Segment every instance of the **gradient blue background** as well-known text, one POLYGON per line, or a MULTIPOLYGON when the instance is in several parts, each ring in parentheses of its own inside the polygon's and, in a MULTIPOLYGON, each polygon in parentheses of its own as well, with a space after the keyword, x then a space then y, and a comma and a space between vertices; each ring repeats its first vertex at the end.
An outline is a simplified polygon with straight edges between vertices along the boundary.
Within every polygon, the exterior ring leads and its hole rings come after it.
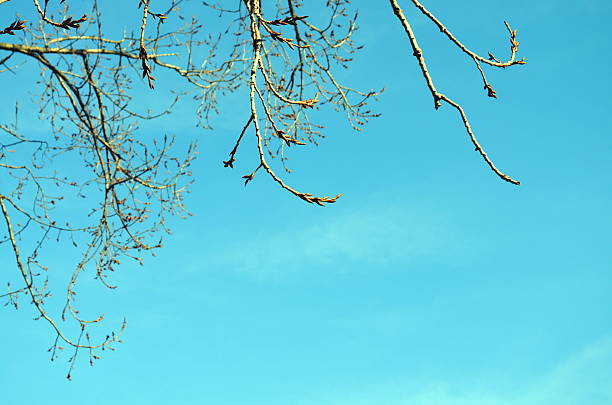
MULTIPOLYGON (((187 201, 193 218, 173 221, 173 232, 156 258, 147 258, 144 268, 126 264, 116 278, 120 288, 110 293, 93 288, 91 308, 101 309, 109 315, 101 334, 125 316, 129 324, 122 344, 90 368, 81 353, 72 382, 66 381, 66 356, 51 364, 46 351, 54 338, 47 325, 31 320, 35 313, 24 304, 19 312, 5 307, 0 314, 0 404, 135 404, 500 405, 612 405, 612 250, 611 246, 612 148, 610 109, 610 1, 495 1, 476 0, 464 2, 425 2, 464 42, 481 53, 491 50, 501 57, 509 51, 503 19, 519 29, 520 53, 529 64, 501 71, 486 71, 500 99, 487 99, 472 62, 452 47, 432 25, 403 1, 440 90, 465 106, 480 140, 500 168, 523 182, 519 188, 503 182, 491 173, 471 147, 455 111, 445 107, 436 112, 404 35, 387 2, 358 1, 361 28, 354 37, 366 46, 353 65, 339 76, 364 88, 387 88, 376 108, 384 115, 370 122, 360 134, 353 134, 339 116, 324 113, 328 137, 319 147, 292 148, 289 182, 301 190, 324 195, 345 194, 336 204, 320 209, 289 196, 261 174, 245 189, 239 177, 253 170, 255 149, 252 140, 242 146, 234 171, 221 167, 246 116, 247 101, 236 96, 225 101, 212 133, 195 128, 187 108, 160 124, 144 124, 142 131, 168 131, 185 143, 197 137, 202 154, 193 167, 197 180, 187 201)), ((1 250, 2 273, 15 271, 9 250, 1 250)), ((54 258, 57 278, 64 275, 60 258, 54 258)), ((37 122, 24 122, 21 129, 36 132, 37 122)))

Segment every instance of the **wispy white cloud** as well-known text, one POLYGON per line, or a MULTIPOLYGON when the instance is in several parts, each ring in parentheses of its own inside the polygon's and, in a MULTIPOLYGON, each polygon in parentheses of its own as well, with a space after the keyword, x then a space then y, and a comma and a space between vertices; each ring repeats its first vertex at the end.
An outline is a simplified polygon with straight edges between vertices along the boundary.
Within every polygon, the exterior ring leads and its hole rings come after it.
POLYGON ((425 207, 387 207, 383 210, 376 207, 345 212, 339 216, 315 223, 304 223, 296 222, 279 231, 276 226, 272 233, 261 232, 255 235, 248 235, 232 244, 230 253, 222 249, 218 251, 219 261, 225 263, 224 268, 253 273, 260 277, 267 277, 275 274, 314 269, 320 270, 322 266, 328 271, 344 271, 354 268, 356 264, 383 265, 394 263, 409 263, 424 257, 434 260, 443 260, 465 250, 468 244, 465 235, 460 235, 460 231, 444 213, 433 212, 425 207))
POLYGON ((591 345, 562 362, 542 377, 531 379, 529 383, 511 392, 497 392, 483 388, 458 387, 454 384, 446 382, 431 385, 421 390, 399 394, 395 388, 392 395, 386 395, 380 387, 369 394, 362 393, 354 398, 344 398, 326 403, 336 405, 474 405, 612 405, 612 337, 591 345))

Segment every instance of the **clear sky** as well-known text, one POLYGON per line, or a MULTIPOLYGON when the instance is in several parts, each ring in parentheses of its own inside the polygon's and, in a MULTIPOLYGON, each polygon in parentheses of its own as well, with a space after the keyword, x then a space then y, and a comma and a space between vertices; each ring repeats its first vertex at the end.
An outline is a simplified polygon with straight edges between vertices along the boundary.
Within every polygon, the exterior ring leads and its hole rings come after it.
MULTIPOLYGON (((193 218, 173 221, 173 234, 165 239, 165 248, 139 268, 128 263, 117 276, 118 290, 108 293, 95 288, 92 297, 109 317, 104 330, 125 316, 128 322, 123 343, 90 368, 84 356, 77 364, 72 383, 66 380, 66 356, 50 363, 46 349, 54 342, 51 330, 24 304, 18 312, 9 307, 0 309, 0 402, 4 404, 56 404, 375 405, 612 405, 612 189, 611 86, 610 1, 582 0, 424 2, 466 43, 478 51, 503 55, 509 50, 503 20, 519 30, 520 53, 529 63, 503 71, 487 71, 500 99, 487 99, 472 62, 451 47, 441 34, 403 1, 440 90, 464 104, 483 145, 500 168, 523 182, 519 187, 504 183, 489 171, 469 143, 455 112, 446 106, 436 112, 401 28, 394 19, 387 1, 354 1, 360 12, 360 29, 354 37, 366 46, 343 76, 365 88, 386 88, 376 108, 383 114, 355 135, 337 115, 325 114, 328 138, 318 146, 292 151, 290 183, 315 194, 345 194, 337 203, 323 208, 308 205, 284 192, 261 174, 245 188, 240 177, 252 170, 253 143, 243 145, 234 171, 222 167, 245 117, 246 100, 231 98, 209 132, 195 128, 187 110, 144 130, 175 133, 186 143, 197 137, 202 152, 194 166, 196 181, 187 202, 193 218)), ((15 271, 9 250, 0 250, 2 273, 15 271)), ((0 83, 12 89, 19 84, 3 74, 0 83)), ((63 276, 61 259, 55 257, 57 278, 63 276)), ((31 121, 22 126, 34 132, 38 124, 31 121)))

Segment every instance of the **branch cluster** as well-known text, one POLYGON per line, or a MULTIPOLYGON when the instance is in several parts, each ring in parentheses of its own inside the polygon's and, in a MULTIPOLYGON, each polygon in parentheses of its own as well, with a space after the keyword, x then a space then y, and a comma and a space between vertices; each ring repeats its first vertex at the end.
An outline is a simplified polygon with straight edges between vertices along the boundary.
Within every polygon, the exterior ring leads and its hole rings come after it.
MULTIPOLYGON (((0 25, 0 74, 21 74, 18 68, 26 61, 38 67, 39 119, 49 124, 50 134, 34 136, 22 132, 17 124, 18 104, 14 123, 0 123, 0 206, 4 225, 0 248, 11 250, 21 283, 0 296, 17 309, 21 295, 29 298, 39 318, 47 322, 55 333, 51 358, 65 345, 75 350, 69 361, 71 371, 79 350, 88 350, 91 362, 118 342, 126 323, 96 342, 90 339, 89 328, 102 322, 104 315, 82 316, 77 301, 80 279, 86 272, 108 289, 116 288, 110 277, 125 259, 142 263, 144 253, 162 247, 162 236, 170 231, 167 224, 169 216, 189 216, 183 202, 190 185, 190 166, 196 154, 196 144, 177 154, 174 137, 165 134, 144 135, 138 123, 172 113, 179 99, 189 95, 197 104, 195 115, 199 125, 208 129, 211 114, 218 112, 217 97, 243 89, 248 112, 224 166, 234 168, 247 136, 254 140, 255 168, 242 177, 246 186, 261 171, 287 192, 309 203, 322 206, 336 202, 341 195, 318 196, 289 185, 273 164, 275 157, 288 174, 286 151, 317 143, 323 136, 323 127, 316 119, 316 111, 327 107, 344 114, 351 127, 358 131, 372 118, 380 116, 368 106, 383 90, 363 91, 342 82, 335 72, 348 67, 361 46, 352 39, 357 29, 357 13, 350 12, 350 0, 325 0, 326 18, 317 20, 306 11, 314 6, 299 0, 236 0, 232 9, 227 2, 203 2, 204 8, 225 19, 227 29, 216 35, 205 31, 196 18, 185 18, 182 13, 183 0, 140 0, 126 7, 125 17, 135 17, 134 32, 112 36, 120 22, 113 21, 109 29, 96 1, 91 0, 91 11, 76 18, 69 13, 69 1, 54 2, 33 0, 30 24, 19 17, 0 25), (78 259, 69 273, 62 312, 56 317, 49 313, 47 302, 51 295, 48 278, 58 272, 44 265, 44 252, 55 242, 79 247, 78 259), (134 87, 144 87, 154 95, 166 75, 175 75, 184 85, 163 110, 140 112, 133 98, 134 87), (76 337, 70 337, 59 319, 76 323, 76 337)), ((425 55, 410 24, 397 0, 389 0, 392 12, 404 30, 437 110, 444 103, 456 109, 472 144, 491 170, 502 179, 515 185, 520 183, 498 169, 481 146, 462 106, 438 90, 429 71, 425 55)), ((502 69, 526 63, 518 57, 517 33, 505 22, 510 42, 510 57, 503 62, 489 52, 486 57, 472 51, 418 0, 409 2, 476 65, 488 97, 498 97, 485 75, 483 65, 502 69)))

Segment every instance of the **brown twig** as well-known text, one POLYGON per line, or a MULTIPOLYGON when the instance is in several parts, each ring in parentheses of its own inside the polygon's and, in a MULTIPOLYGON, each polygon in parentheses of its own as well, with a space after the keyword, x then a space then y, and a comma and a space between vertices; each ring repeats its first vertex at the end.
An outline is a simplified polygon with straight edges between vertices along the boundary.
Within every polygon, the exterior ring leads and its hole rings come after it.
POLYGON ((15 31, 17 31, 25 29, 25 20, 21 20, 17 19, 12 23, 8 26, 2 30, 0 30, 0 35, 2 34, 15 35, 15 31))
POLYGON ((48 18, 46 14, 45 10, 42 9, 38 0, 33 0, 38 13, 41 17, 43 21, 55 27, 60 28, 65 30, 81 28, 80 27, 82 23, 88 20, 87 14, 83 14, 79 19, 74 19, 71 15, 60 22, 54 21, 48 18))

